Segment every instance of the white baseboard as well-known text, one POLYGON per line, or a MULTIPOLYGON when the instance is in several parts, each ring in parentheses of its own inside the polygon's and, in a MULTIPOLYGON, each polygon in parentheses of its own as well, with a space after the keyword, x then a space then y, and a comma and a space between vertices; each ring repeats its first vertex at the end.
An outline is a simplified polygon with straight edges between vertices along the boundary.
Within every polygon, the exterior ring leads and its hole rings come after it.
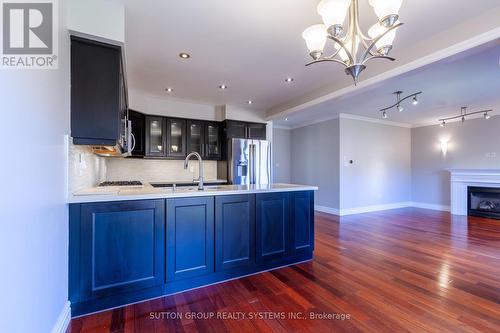
POLYGON ((52 330, 52 333, 65 333, 69 325, 71 318, 71 306, 70 308, 71 302, 67 301, 64 306, 52 330))
POLYGON ((375 205, 343 209, 340 209, 317 205, 315 205, 315 210, 317 211, 335 215, 342 216, 358 214, 381 211, 395 209, 411 207, 433 210, 444 211, 450 212, 450 206, 442 205, 431 204, 418 202, 398 202, 400 203, 395 203, 379 205, 375 205))
POLYGON ((324 206, 316 205, 314 207, 315 211, 317 211, 334 215, 340 216, 340 212, 339 209, 335 208, 328 207, 324 206))
POLYGON ((451 211, 451 207, 446 205, 431 204, 427 203, 417 202, 411 202, 411 207, 433 210, 450 212, 451 211))

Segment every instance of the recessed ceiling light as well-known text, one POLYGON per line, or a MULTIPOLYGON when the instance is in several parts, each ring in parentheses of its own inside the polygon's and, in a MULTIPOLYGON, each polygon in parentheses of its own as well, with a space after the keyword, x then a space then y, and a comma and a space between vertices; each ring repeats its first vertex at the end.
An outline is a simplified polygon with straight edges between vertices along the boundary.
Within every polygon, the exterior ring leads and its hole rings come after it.
POLYGON ((190 54, 183 52, 179 54, 179 57, 183 59, 188 59, 190 58, 190 54))
POLYGON ((251 105, 249 104, 253 104, 253 101, 252 100, 248 100, 247 103, 247 104, 251 105))
POLYGON ((288 121, 288 118, 285 118, 285 121, 288 121))
POLYGON ((221 84, 220 86, 219 84, 219 89, 224 90, 228 88, 227 85, 223 84, 221 84))
POLYGON ((166 92, 173 92, 173 88, 168 87, 168 88, 165 89, 166 92))
POLYGON ((290 83, 294 81, 294 78, 290 77, 287 77, 285 80, 285 82, 290 83))

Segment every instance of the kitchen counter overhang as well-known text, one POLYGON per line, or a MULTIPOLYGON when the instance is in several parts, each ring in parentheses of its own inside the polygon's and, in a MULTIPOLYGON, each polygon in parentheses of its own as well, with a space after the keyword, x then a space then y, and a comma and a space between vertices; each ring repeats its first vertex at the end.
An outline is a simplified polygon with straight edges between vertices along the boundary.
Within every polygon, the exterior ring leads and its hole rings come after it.
POLYGON ((319 187, 305 185, 276 183, 268 185, 226 185, 206 186, 204 191, 200 191, 195 187, 160 188, 156 188, 148 184, 139 188, 125 187, 121 188, 117 187, 108 188, 104 187, 94 187, 78 191, 72 194, 68 199, 68 203, 86 203, 101 202, 120 201, 137 200, 160 199, 196 197, 229 195, 250 194, 263 193, 284 192, 307 191, 317 191, 319 187))

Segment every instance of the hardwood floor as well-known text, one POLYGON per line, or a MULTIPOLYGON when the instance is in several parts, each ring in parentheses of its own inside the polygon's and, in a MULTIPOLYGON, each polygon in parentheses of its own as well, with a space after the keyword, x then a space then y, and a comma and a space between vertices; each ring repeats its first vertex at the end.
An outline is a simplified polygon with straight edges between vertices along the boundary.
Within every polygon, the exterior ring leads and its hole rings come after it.
POLYGON ((334 216, 320 213, 316 214, 316 247, 314 261, 146 302, 71 320, 69 332, 225 332, 423 332, 500 332, 500 221, 477 218, 453 218, 447 213, 410 208, 338 218, 334 216), (317 314, 342 314, 350 318, 316 319, 290 319, 291 315, 310 317, 310 313, 317 314), (189 314, 208 315, 214 313, 215 318, 190 318, 189 314), (169 313, 180 314, 183 318, 166 319, 169 313), (233 319, 216 318, 223 315, 233 315, 233 319))

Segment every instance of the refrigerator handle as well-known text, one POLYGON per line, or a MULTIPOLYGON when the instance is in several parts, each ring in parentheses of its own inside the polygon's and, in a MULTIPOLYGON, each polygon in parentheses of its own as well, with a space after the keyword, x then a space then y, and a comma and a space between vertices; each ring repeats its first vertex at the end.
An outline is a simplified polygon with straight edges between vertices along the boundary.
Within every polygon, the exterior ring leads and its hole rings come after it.
POLYGON ((255 184, 255 146, 254 144, 250 144, 249 147, 250 148, 249 151, 250 156, 249 166, 250 170, 249 175, 250 180, 249 181, 250 184, 255 184))

